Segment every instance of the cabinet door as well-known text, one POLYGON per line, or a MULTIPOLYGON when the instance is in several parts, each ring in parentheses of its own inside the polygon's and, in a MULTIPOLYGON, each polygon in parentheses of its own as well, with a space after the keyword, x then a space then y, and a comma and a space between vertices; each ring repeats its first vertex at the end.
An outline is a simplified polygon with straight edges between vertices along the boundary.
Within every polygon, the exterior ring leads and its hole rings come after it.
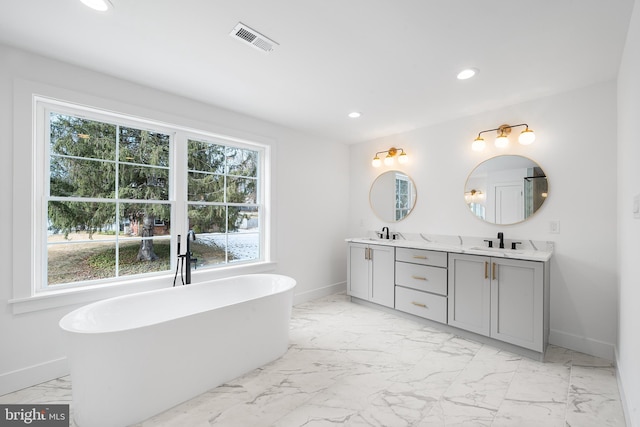
POLYGON ((395 247, 371 245, 371 260, 372 264, 371 279, 371 289, 370 300, 378 304, 393 308, 395 300, 395 284, 394 280, 395 256, 395 247))
POLYGON ((497 339, 537 351, 543 351, 543 295, 544 291, 543 266, 541 262, 492 258, 491 309, 491 336, 497 339))
POLYGON ((366 255, 368 251, 368 245, 351 243, 348 248, 348 283, 347 290, 348 295, 363 299, 369 299, 369 286, 370 262, 366 255))
POLYGON ((490 294, 491 290, 490 281, 490 257, 449 253, 448 281, 449 285, 448 302, 448 324, 466 330, 487 336, 490 336, 490 322, 491 316, 490 307, 491 301, 490 294))

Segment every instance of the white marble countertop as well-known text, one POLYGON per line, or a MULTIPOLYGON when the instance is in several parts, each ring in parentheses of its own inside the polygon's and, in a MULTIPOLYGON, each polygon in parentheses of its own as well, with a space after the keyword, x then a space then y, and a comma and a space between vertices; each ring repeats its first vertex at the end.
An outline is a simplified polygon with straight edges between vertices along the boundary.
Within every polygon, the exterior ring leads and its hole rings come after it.
MULTIPOLYGON (((377 237, 358 237, 344 239, 348 242, 384 245, 389 246, 429 250, 506 258, 545 262, 549 260, 553 253, 553 242, 537 242, 529 240, 505 239, 505 250, 496 247, 488 248, 484 238, 456 236, 440 236, 419 234, 397 233, 398 239, 384 239, 377 237), (510 249, 513 241, 519 242, 517 250, 510 249)), ((493 239, 495 245, 497 240, 493 239)))

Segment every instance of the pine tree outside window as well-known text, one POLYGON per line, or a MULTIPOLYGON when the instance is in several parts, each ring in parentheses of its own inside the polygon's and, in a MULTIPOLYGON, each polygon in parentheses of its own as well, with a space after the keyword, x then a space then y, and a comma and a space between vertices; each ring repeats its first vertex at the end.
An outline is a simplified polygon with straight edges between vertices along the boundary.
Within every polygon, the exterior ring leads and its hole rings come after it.
POLYGON ((263 248, 262 188, 261 147, 204 134, 196 138, 193 131, 119 115, 42 101, 43 111, 38 128, 43 129, 44 151, 42 185, 42 247, 41 290, 117 282, 142 276, 169 274, 173 272, 177 259, 176 236, 193 228, 198 239, 191 244, 198 269, 264 261, 263 248))
POLYGON ((198 238, 192 245, 199 264, 205 266, 228 263, 252 261, 260 259, 260 209, 258 203, 258 175, 259 155, 258 151, 226 146, 213 142, 188 140, 188 215, 190 228, 194 230, 198 238))

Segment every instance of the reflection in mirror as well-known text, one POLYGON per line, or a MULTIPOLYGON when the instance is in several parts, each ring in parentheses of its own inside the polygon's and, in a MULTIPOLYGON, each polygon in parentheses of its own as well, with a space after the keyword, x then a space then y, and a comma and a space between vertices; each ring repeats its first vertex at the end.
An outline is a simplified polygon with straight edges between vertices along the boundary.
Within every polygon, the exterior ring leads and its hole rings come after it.
POLYGON ((371 187, 369 196, 371 208, 378 217, 384 221, 389 222, 397 222, 409 215, 415 204, 416 198, 416 192, 415 185, 411 178, 402 172, 392 170, 379 175, 374 181, 371 187))
POLYGON ((471 173, 466 181, 464 194, 465 202, 473 214, 479 218, 494 224, 514 224, 525 220, 536 212, 542 205, 548 196, 548 182, 545 173, 537 163, 525 157, 514 155, 502 155, 487 160, 477 166, 471 173))

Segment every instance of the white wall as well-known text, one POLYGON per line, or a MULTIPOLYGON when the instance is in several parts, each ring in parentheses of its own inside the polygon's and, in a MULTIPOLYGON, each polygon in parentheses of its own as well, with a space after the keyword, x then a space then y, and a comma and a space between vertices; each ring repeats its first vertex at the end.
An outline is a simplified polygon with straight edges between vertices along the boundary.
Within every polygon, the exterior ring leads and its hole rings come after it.
POLYGON ((640 72, 640 5, 636 2, 630 23, 627 41, 618 79, 618 212, 619 326, 617 348, 617 363, 619 378, 628 424, 632 426, 640 426, 640 335, 638 329, 640 322, 640 218, 633 217, 633 197, 640 194, 640 136, 638 132, 640 113, 640 83, 638 79, 640 72))
POLYGON ((355 236, 388 225, 395 231, 451 235, 463 235, 495 238, 498 231, 503 231, 507 239, 555 240, 556 250, 551 262, 551 343, 612 359, 617 327, 616 248, 616 84, 612 81, 573 91, 389 137, 351 146, 349 233, 355 236), (493 156, 506 153, 523 155, 537 161, 549 178, 549 197, 538 213, 523 223, 509 226, 491 225, 476 218, 468 210, 464 202, 463 194, 466 177, 477 164, 493 156), (387 149, 392 146, 404 148, 410 157, 410 163, 401 168, 415 179, 418 194, 416 208, 406 220, 396 224, 382 224, 371 212, 367 198, 370 184, 386 167, 374 168, 369 164, 375 152, 387 149), (516 124, 527 122, 537 134, 537 141, 531 146, 519 146, 513 133, 510 147, 501 151, 490 143, 482 154, 472 151, 471 142, 481 130, 496 128, 504 123, 516 124), (549 234, 549 223, 553 220, 560 220, 560 234, 549 234))
MULTIPOLYGON (((0 212, 0 271, 4 272, 4 283, 0 288, 0 394, 66 374, 67 368, 57 323, 62 316, 75 307, 71 306, 15 315, 8 301, 12 298, 13 281, 23 281, 29 271, 13 271, 14 257, 13 238, 29 235, 28 230, 17 229, 18 219, 14 216, 11 204, 14 195, 13 171, 28 168, 29 159, 19 159, 13 164, 14 144, 30 144, 30 134, 13 130, 14 116, 13 94, 16 81, 30 81, 130 105, 142 115, 152 114, 154 119, 213 132, 271 141, 275 157, 273 206, 275 231, 276 272, 297 278, 296 301, 301 301, 343 288, 346 275, 346 253, 343 239, 347 235, 345 208, 348 202, 348 150, 345 144, 308 135, 280 126, 117 79, 0 45, 0 142, 2 149, 0 160, 0 198, 2 205, 0 212), (318 153, 325 150, 332 155, 325 161, 318 161, 318 153), (313 233, 312 244, 306 236, 313 233)), ((15 183, 19 190, 23 183, 15 183)))

